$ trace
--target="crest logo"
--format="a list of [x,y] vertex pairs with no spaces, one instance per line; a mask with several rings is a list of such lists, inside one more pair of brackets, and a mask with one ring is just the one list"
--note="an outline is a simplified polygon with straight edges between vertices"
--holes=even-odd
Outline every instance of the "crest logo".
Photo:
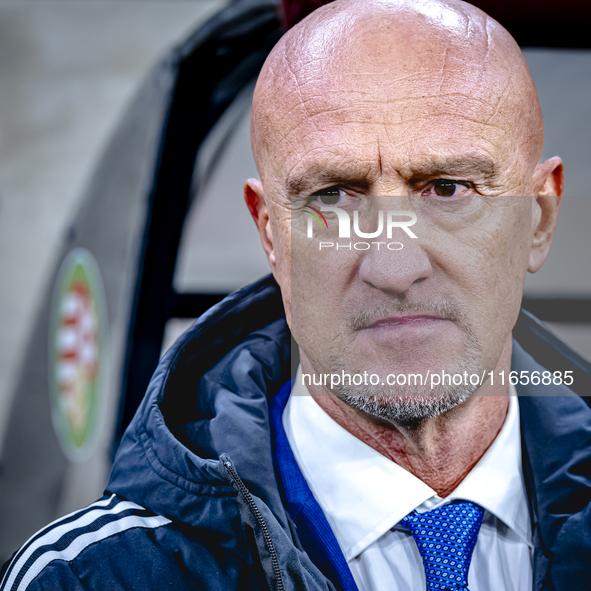
[[107,323],[104,291],[99,268],[93,256],[85,249],[77,248],[70,252],[63,261],[57,277],[50,319],[49,370],[52,416],[54,427],[64,453],[72,462],[83,462],[94,452],[103,399],[105,364],[106,329]]

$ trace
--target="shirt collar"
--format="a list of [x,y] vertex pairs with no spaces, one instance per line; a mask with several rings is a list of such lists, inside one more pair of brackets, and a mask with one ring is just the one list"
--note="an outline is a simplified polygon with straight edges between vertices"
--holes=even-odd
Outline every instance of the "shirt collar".
[[521,441],[519,407],[514,386],[510,385],[509,410],[503,426],[494,441],[471,471],[451,494],[442,503],[455,499],[463,499],[475,502],[493,514],[517,534],[531,547],[530,520],[528,504],[522,469]]
[[363,442],[343,428],[325,413],[311,396],[302,381],[300,367],[282,419],[286,435],[299,467],[324,513],[347,560],[351,560],[393,527],[412,510],[418,508],[427,510],[459,498],[476,502],[497,517],[529,543],[529,514],[521,467],[521,451],[518,401],[511,395],[508,416],[496,439],[469,474],[449,497],[442,499],[428,485]]

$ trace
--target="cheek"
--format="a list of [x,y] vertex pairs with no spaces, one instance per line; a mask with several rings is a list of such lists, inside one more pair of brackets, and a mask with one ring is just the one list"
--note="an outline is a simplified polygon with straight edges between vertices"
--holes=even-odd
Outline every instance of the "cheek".
[[294,248],[292,258],[289,295],[290,303],[291,327],[295,340],[308,352],[307,344],[317,342],[323,331],[328,332],[327,326],[330,303],[335,301],[335,295],[332,291],[332,282],[330,278],[330,266],[324,265],[318,257],[306,256],[307,252]]
[[465,309],[469,314],[473,329],[481,342],[489,344],[485,348],[485,355],[491,363],[495,360],[513,327],[519,312],[529,255],[529,241],[530,228],[526,210],[519,204],[509,204],[492,211],[476,225],[444,238],[449,264],[446,271],[460,286]]
[[343,313],[352,279],[355,276],[357,257],[346,252],[329,249],[319,250],[319,242],[311,241],[294,230],[292,237],[291,290],[283,299],[289,299],[290,305],[291,327],[294,338],[309,359],[313,360],[317,371],[329,371],[328,357],[335,338],[341,331],[343,323]]
[[[525,202],[521,201],[514,203],[500,210],[494,224],[487,232],[483,260],[483,264],[488,264],[497,272],[493,274],[493,279],[497,280],[497,291],[506,294],[510,293],[515,297],[520,299],[522,294],[528,262],[531,243],[531,228],[530,219],[531,213]],[[517,199],[522,200],[527,198],[514,197],[513,200]]]
[[457,276],[458,281],[488,295],[488,300],[498,288],[506,292],[508,287],[522,291],[529,254],[530,237],[531,231],[527,208],[523,202],[515,202],[515,198],[505,198],[472,222],[447,233],[441,233],[440,240],[446,252],[446,257],[450,262],[450,267]]

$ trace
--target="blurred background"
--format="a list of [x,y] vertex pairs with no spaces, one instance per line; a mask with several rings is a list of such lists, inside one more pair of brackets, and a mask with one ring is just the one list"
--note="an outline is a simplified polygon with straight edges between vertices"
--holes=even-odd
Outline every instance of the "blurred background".
[[[146,0],[0,0],[0,447],[0,562],[6,559],[31,533],[54,517],[98,498],[107,479],[115,428],[123,413],[118,394],[133,371],[120,367],[129,357],[128,343],[139,308],[134,302],[147,271],[137,272],[138,261],[146,250],[144,221],[158,148],[161,129],[166,122],[166,92],[173,87],[174,67],[162,66],[171,50],[229,3],[224,0],[150,1]],[[191,187],[200,197],[188,206],[172,283],[175,292],[198,295],[174,300],[164,316],[164,341],[151,344],[163,352],[190,323],[192,312],[269,272],[254,226],[242,201],[242,183],[247,177],[256,175],[248,138],[252,80],[236,85],[235,97],[200,147],[202,173]],[[553,250],[542,271],[527,280],[526,297],[567,301],[579,311],[591,297],[591,205],[588,176],[591,147],[591,49],[527,47],[523,49],[537,86],[546,124],[545,157],[560,155],[565,162],[566,194]],[[64,253],[81,246],[92,251],[103,277],[104,331],[106,375],[98,395],[102,397],[99,426],[87,454],[74,458],[55,437],[56,422],[47,394],[47,366],[38,371],[38,359],[47,359],[48,330],[54,286]],[[591,360],[591,324],[559,310],[549,326],[573,348]],[[216,95],[202,80],[217,75],[218,62],[213,54],[192,65],[195,89]],[[98,196],[113,177],[121,188],[100,205]],[[146,195],[133,206],[126,207],[127,188]],[[151,153],[135,162],[129,137],[138,138],[138,153]],[[128,163],[141,182],[125,180]],[[40,503],[33,488],[37,482],[47,500]],[[211,221],[224,215],[223,231]]]

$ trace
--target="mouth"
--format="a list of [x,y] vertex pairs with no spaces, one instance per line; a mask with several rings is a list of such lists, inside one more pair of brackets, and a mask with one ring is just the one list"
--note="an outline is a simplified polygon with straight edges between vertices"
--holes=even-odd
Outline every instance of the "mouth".
[[447,321],[448,319],[443,317],[425,314],[418,314],[416,315],[405,315],[389,317],[380,319],[370,324],[358,328],[357,331],[371,329],[384,328],[407,325],[409,324],[420,323],[422,324],[431,322],[442,321]]

